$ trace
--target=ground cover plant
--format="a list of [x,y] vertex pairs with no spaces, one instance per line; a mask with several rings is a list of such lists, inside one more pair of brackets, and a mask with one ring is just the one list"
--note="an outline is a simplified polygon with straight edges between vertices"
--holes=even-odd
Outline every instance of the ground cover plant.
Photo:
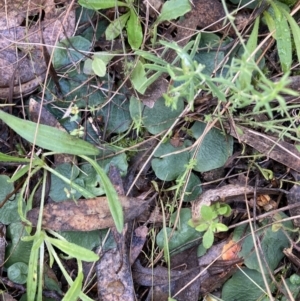
[[300,53],[299,4],[294,1],[202,0],[135,1],[95,0],[28,1],[22,0],[17,7],[3,0],[0,6],[6,13],[0,13],[2,42],[0,50],[1,145],[0,150],[0,232],[1,292],[5,300],[223,300],[299,300],[299,186],[300,174],[299,137],[299,67]]

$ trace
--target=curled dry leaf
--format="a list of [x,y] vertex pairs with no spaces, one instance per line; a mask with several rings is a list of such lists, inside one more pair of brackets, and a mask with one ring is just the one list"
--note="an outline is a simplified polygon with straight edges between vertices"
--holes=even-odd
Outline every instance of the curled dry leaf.
[[[66,201],[58,203],[50,203],[45,206],[43,214],[43,221],[42,225],[44,229],[51,229],[57,231],[92,231],[92,230],[108,228],[114,226],[114,222],[109,209],[107,199],[106,197],[98,197],[93,199],[73,201]],[[139,216],[148,207],[149,201],[139,200],[141,199],[127,197],[123,196],[119,196],[119,200],[123,207],[125,223]],[[29,211],[27,215],[28,220],[35,226],[36,226],[40,210],[40,208],[35,208]]]

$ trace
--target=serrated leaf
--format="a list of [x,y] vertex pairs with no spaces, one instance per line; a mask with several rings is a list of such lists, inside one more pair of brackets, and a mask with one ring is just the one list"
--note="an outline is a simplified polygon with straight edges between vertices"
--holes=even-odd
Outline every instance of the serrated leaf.
[[[21,119],[0,110],[0,118],[11,128],[18,134],[22,137],[28,141],[32,143],[35,141],[36,145],[45,149],[53,151],[60,153],[66,153],[76,155],[98,155],[99,151],[96,147],[89,143],[85,141],[70,135],[56,128],[51,127],[46,125],[39,124],[39,125],[33,122]],[[37,136],[35,140],[35,133],[38,126]]]
[[121,32],[125,26],[127,21],[130,16],[130,12],[128,12],[111,22],[107,28],[105,32],[106,40],[108,40],[109,41],[114,39],[119,36]]
[[112,8],[120,6],[129,6],[125,3],[120,1],[112,0],[79,0],[79,2],[78,2],[81,6],[86,7],[86,8],[95,10]]
[[164,3],[160,14],[156,22],[159,23],[165,21],[169,21],[177,18],[184,15],[185,14],[191,10],[191,6],[189,1],[187,0],[169,0]]
[[139,49],[142,43],[143,39],[143,35],[142,28],[139,18],[133,10],[130,10],[130,17],[128,21],[126,26],[127,28],[128,41],[132,49],[135,50]]

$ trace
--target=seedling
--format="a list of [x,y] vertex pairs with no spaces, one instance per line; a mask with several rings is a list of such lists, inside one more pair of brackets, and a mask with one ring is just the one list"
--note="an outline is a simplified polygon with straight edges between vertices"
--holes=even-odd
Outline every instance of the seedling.
[[214,233],[223,232],[227,231],[228,227],[222,223],[220,223],[220,216],[230,216],[231,212],[231,207],[227,204],[218,202],[210,206],[203,205],[200,210],[201,210],[201,216],[200,220],[196,223],[191,219],[189,220],[188,224],[196,230],[200,232],[205,232],[203,236],[203,248],[208,249],[213,245],[214,239]]

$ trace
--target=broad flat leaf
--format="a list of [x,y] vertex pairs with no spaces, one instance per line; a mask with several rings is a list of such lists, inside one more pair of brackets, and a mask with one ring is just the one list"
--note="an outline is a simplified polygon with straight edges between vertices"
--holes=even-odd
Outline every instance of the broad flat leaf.
[[130,125],[132,121],[130,116],[129,107],[129,103],[125,97],[121,95],[116,95],[112,101],[104,106],[102,109],[97,112],[97,116],[101,116],[101,117],[106,125],[107,133],[122,133],[128,130]]
[[168,156],[161,158],[157,158],[163,155],[170,154],[174,152],[182,150],[190,143],[186,142],[184,147],[175,147],[170,144],[170,142],[162,143],[154,155],[156,158],[152,159],[151,164],[156,176],[160,179],[164,181],[169,181],[174,180],[184,173],[185,170],[190,158],[190,154],[188,151],[184,151],[178,154]]
[[169,21],[177,18],[183,15],[191,10],[191,6],[189,1],[187,0],[169,0],[164,3],[160,14],[156,22],[159,23],[165,21]]
[[184,103],[182,99],[178,99],[177,104],[177,109],[173,110],[165,105],[165,102],[163,98],[159,98],[154,104],[153,108],[145,107],[143,117],[143,121],[146,128],[151,134],[157,134],[165,130],[169,129],[176,119],[182,112],[184,108]]
[[[180,248],[178,247],[186,245],[188,246],[184,248],[189,248],[189,245],[187,243],[193,240],[202,236],[202,233],[198,232],[194,228],[189,226],[187,221],[191,219],[191,212],[189,208],[184,208],[180,210],[180,214],[179,223],[169,242],[169,250],[171,251],[177,248],[179,249],[175,252],[179,252],[183,251],[184,247]],[[162,229],[156,237],[156,242],[160,249],[164,248],[165,241],[164,234]],[[176,212],[172,214],[170,220],[173,224],[175,220],[178,213]],[[172,232],[172,228],[167,227],[166,229],[168,236]]]
[[85,248],[89,250],[95,249],[97,247],[101,244],[100,236],[100,232],[99,230],[95,230],[93,231],[86,232],[72,231],[68,231],[60,232],[59,234],[65,238],[68,241],[75,244]]
[[201,182],[198,176],[191,172],[190,176],[185,193],[184,199],[182,199],[186,202],[195,200],[201,193],[202,191],[202,187],[200,186]]
[[130,12],[127,12],[127,13],[121,16],[110,23],[105,32],[106,40],[111,41],[109,40],[113,40],[120,35],[121,32],[125,26],[128,19],[130,15]]
[[[228,158],[232,154],[233,148],[233,138],[230,136],[226,136],[219,130],[212,128],[206,135],[204,139],[196,156],[197,163],[193,170],[203,172],[221,167],[225,164]],[[205,128],[206,124],[201,122],[195,122],[191,129],[193,137],[197,139],[203,132]]]
[[[227,301],[237,300],[250,301],[255,301],[260,300],[261,297],[265,296],[265,292],[260,290],[258,287],[265,288],[264,282],[261,274],[255,270],[251,270],[247,268],[243,268],[243,272],[238,271],[223,285],[222,290],[222,300]],[[268,281],[271,280],[267,277]],[[249,279],[251,277],[252,281]]]
[[84,7],[95,10],[112,8],[120,6],[129,6],[125,3],[120,1],[112,0],[79,0],[79,4]]
[[141,25],[139,18],[133,10],[130,10],[130,17],[128,21],[126,26],[127,28],[128,41],[132,49],[135,50],[139,49],[142,43],[143,39],[143,33]]
[[[37,146],[42,147],[42,148],[60,153],[65,153],[77,155],[95,155],[99,154],[99,150],[91,144],[81,139],[77,138],[55,128],[41,124],[39,125],[33,122],[21,119],[14,116],[6,113],[0,110],[0,118],[19,135],[28,141],[32,143],[35,141]],[[35,140],[35,133],[38,126],[38,131]]]
[[94,57],[92,63],[92,68],[95,74],[99,76],[100,77],[104,77],[106,73],[106,65],[104,61],[100,58],[96,57]]
[[[269,267],[272,271],[276,268],[284,256],[283,249],[289,247],[289,240],[281,229],[280,231],[273,232],[270,226],[261,230],[256,233],[256,234],[260,239],[261,248]],[[248,235],[243,242],[242,246],[242,250],[239,252],[239,256],[245,258],[245,265],[249,268],[254,269],[260,272],[260,268],[257,260],[257,256],[254,250],[252,235]],[[293,228],[291,221],[284,223],[285,227],[291,229]],[[281,217],[282,218],[286,217],[282,212]],[[268,273],[267,268],[264,272]]]
[[78,50],[83,52],[88,51],[89,51],[91,46],[91,42],[81,36],[76,36],[60,41],[56,46],[54,51],[53,60],[53,64],[54,68],[58,68],[63,67],[69,64],[74,63],[85,57],[82,53],[78,52]]
[[[6,197],[6,196],[14,190],[14,185],[12,183],[8,182],[11,179],[8,176],[4,175],[0,175],[0,204]],[[0,210],[1,212],[1,208]]]
[[[83,195],[59,178],[53,174],[51,174],[51,183],[49,195],[53,201],[57,202],[61,202],[67,200],[77,200]],[[84,183],[83,179],[77,178],[79,174],[79,168],[72,164],[68,163],[64,163],[57,166],[55,170],[59,173],[72,181],[72,182],[84,187]]]
[[10,280],[15,283],[20,284],[25,284],[27,279],[28,269],[28,265],[22,262],[18,262],[16,263],[15,263],[8,268],[7,273],[9,280]]

